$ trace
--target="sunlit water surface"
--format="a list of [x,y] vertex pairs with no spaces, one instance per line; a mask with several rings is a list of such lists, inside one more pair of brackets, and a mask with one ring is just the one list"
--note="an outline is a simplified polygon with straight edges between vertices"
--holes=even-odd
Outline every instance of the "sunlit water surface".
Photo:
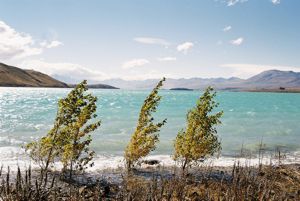
[[[222,125],[218,126],[218,133],[222,143],[222,154],[219,163],[224,164],[230,159],[240,154],[242,146],[247,153],[255,153],[262,140],[267,151],[272,152],[277,148],[288,153],[289,161],[297,161],[300,154],[300,94],[286,93],[261,93],[239,92],[219,92],[216,99],[220,104],[218,110],[223,110]],[[52,127],[56,112],[58,99],[66,96],[70,89],[19,88],[0,88],[0,164],[10,164],[16,161],[20,163],[27,159],[20,148],[25,143],[35,140],[46,134],[48,130]],[[97,157],[105,167],[115,166],[121,163],[124,148],[128,142],[131,135],[135,128],[140,108],[149,91],[107,90],[94,89],[90,91],[98,98],[97,113],[102,122],[101,127],[93,133],[92,149],[96,151]],[[167,123],[160,133],[160,142],[157,149],[152,155],[159,157],[167,163],[171,162],[170,156],[173,151],[173,141],[178,131],[185,127],[185,119],[187,111],[194,106],[202,91],[177,91],[163,90],[160,93],[163,97],[154,118],[158,121],[167,118]]]

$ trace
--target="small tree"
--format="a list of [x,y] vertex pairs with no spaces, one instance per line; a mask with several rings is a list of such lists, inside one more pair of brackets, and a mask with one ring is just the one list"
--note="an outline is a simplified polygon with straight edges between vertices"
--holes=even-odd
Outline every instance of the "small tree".
[[137,163],[139,159],[148,155],[151,151],[155,150],[159,135],[160,128],[166,123],[166,119],[158,123],[154,123],[154,118],[152,117],[152,113],[155,112],[162,97],[157,94],[159,90],[162,86],[165,79],[164,77],[152,91],[149,96],[145,99],[140,112],[137,126],[125,151],[125,158],[128,171],[131,170],[133,166]]
[[88,90],[86,81],[84,81],[79,84],[70,92],[66,98],[59,100],[57,114],[55,120],[54,127],[50,130],[46,136],[35,142],[29,143],[26,147],[30,153],[30,157],[41,165],[43,171],[47,172],[50,165],[57,159],[63,164],[63,170],[70,170],[70,176],[72,175],[73,169],[82,170],[89,164],[93,157],[94,152],[89,150],[89,145],[92,141],[91,136],[89,133],[97,129],[100,125],[100,121],[88,124],[88,121],[97,117],[96,113],[96,105],[97,97],[85,92]]
[[219,120],[223,113],[222,111],[215,114],[210,114],[214,108],[215,108],[219,105],[214,100],[216,94],[211,87],[208,87],[203,94],[199,99],[196,106],[187,113],[187,126],[185,130],[181,130],[178,134],[175,141],[174,145],[175,149],[174,159],[181,162],[182,170],[184,174],[186,168],[190,166],[193,163],[203,160],[207,157],[212,155],[221,149],[221,146],[217,136],[217,131],[215,127],[216,125],[222,122]]

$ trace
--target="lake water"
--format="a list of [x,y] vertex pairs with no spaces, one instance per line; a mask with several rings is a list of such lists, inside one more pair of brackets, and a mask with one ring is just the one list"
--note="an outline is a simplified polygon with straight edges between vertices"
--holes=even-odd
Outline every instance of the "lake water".
[[[218,133],[222,143],[222,154],[219,163],[224,164],[239,154],[242,147],[249,153],[255,153],[261,141],[265,144],[267,150],[271,152],[278,148],[287,153],[291,163],[299,161],[300,155],[300,94],[282,93],[222,92],[218,92],[217,99],[220,104],[218,110],[223,110],[222,125],[218,126]],[[58,99],[66,96],[70,89],[19,88],[0,88],[0,163],[7,165],[15,163],[22,163],[28,159],[20,147],[25,143],[37,139],[45,134],[52,127],[56,112]],[[109,90],[94,89],[90,91],[99,98],[97,105],[97,113],[102,122],[101,127],[93,133],[92,149],[96,151],[99,162],[98,167],[110,167],[120,163],[124,148],[128,142],[136,124],[140,108],[149,91]],[[160,142],[156,151],[152,153],[152,157],[158,157],[167,163],[171,161],[170,156],[173,150],[173,141],[178,131],[185,127],[185,119],[187,111],[194,106],[202,91],[178,91],[162,90],[160,93],[163,97],[155,117],[157,121],[167,118],[167,123],[160,133]]]

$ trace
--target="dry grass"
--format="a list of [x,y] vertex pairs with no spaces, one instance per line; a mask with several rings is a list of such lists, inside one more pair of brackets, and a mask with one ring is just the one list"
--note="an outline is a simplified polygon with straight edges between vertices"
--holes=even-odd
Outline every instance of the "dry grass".
[[[39,175],[33,176],[32,172],[30,169],[22,173],[19,169],[16,173],[8,172],[4,174],[0,170],[0,175],[2,179],[0,190],[0,200],[6,201],[27,200],[128,200],[135,200],[139,201],[144,200],[154,201],[159,200],[227,200],[235,201],[246,200],[300,200],[300,165],[261,166],[261,168],[245,167],[236,164],[230,172],[217,171],[213,168],[201,168],[193,170],[192,173],[184,177],[178,176],[181,174],[175,174],[171,177],[165,177],[161,175],[156,175],[150,178],[136,175],[136,174],[124,176],[122,181],[119,185],[106,184],[102,182],[98,182],[91,185],[85,184],[79,184],[73,181],[63,181],[57,176],[51,175],[46,185],[39,180]],[[14,175],[14,179],[9,178]]]
[[194,174],[184,178],[180,177],[175,177],[171,179],[155,178],[149,181],[142,178],[131,177],[127,179],[120,194],[122,195],[120,200],[237,200],[235,201],[245,200],[300,200],[300,166],[281,166],[277,167],[267,166],[263,166],[260,170],[255,168],[235,166],[230,174],[223,173],[223,177],[219,177],[217,178],[208,172],[205,177],[201,172],[202,177],[196,176]]
[[[17,172],[10,172],[9,167],[7,173],[3,174],[3,169],[1,166],[0,175],[2,179],[0,186],[0,201],[23,201],[58,200],[67,200],[71,201],[84,200],[102,200],[103,197],[107,197],[105,190],[105,188],[99,185],[95,185],[92,187],[80,186],[64,181],[58,176],[54,174],[49,174],[49,179],[45,182],[40,172],[32,172],[31,168],[22,173],[19,168]],[[14,179],[11,179],[12,175]]]

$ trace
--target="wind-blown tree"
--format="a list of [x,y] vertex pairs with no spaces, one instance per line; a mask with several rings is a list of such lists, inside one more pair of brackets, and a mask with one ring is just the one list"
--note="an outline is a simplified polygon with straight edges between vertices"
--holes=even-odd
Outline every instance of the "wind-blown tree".
[[145,100],[141,108],[140,112],[137,126],[125,151],[125,157],[127,169],[130,171],[137,162],[143,157],[147,156],[151,151],[155,150],[157,142],[159,141],[159,132],[162,126],[166,123],[166,119],[158,123],[154,123],[154,118],[152,117],[152,113],[156,112],[158,106],[161,98],[158,94],[159,89],[162,87],[165,78],[163,78],[152,91],[149,95]]
[[186,168],[197,162],[202,161],[208,157],[213,155],[221,149],[221,145],[218,139],[217,134],[216,125],[221,123],[220,119],[223,113],[223,111],[211,114],[214,109],[218,107],[218,103],[214,99],[216,95],[212,87],[208,87],[203,94],[199,99],[196,106],[187,113],[187,125],[185,130],[181,130],[178,134],[174,143],[175,150],[174,157],[175,160],[180,162],[183,173],[184,175]]
[[53,128],[48,133],[48,134],[37,141],[27,144],[26,148],[29,152],[32,159],[40,164],[43,172],[47,174],[49,167],[57,160],[63,164],[63,170],[70,170],[70,177],[71,177],[73,170],[82,170],[88,166],[86,165],[92,165],[91,161],[94,155],[94,151],[90,151],[89,146],[92,140],[90,133],[98,128],[101,122],[97,121],[89,122],[93,119],[97,117],[96,112],[96,105],[97,97],[96,97],[86,91],[88,90],[86,80],[79,84],[68,94],[66,98],[60,99],[58,103],[58,109]]

